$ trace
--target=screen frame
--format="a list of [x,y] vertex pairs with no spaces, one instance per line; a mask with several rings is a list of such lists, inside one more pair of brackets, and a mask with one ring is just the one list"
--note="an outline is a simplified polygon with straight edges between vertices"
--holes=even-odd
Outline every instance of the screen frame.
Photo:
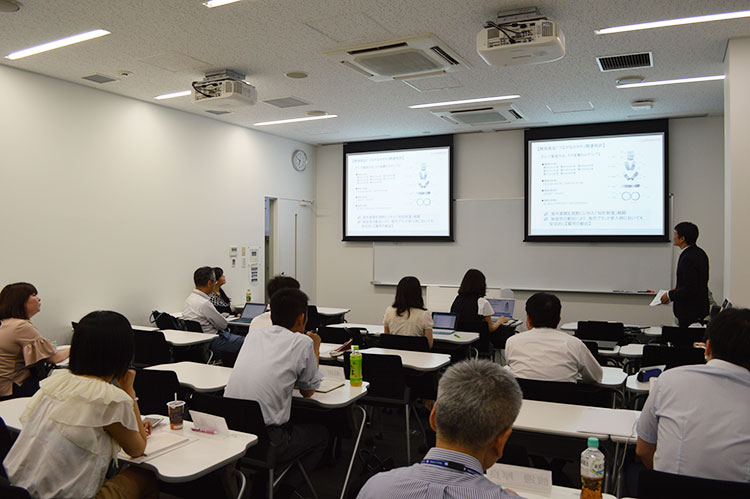
[[[455,242],[454,227],[453,167],[454,149],[454,135],[441,135],[380,140],[344,143],[343,148],[343,162],[342,211],[343,215],[342,222],[342,241],[387,242],[402,242],[411,241],[434,242]],[[360,153],[435,148],[448,146],[449,150],[448,194],[449,198],[449,234],[445,236],[351,236],[347,234],[347,155],[353,153]]]
[[[671,229],[669,225],[669,148],[668,119],[658,119],[622,122],[614,122],[525,129],[524,137],[524,242],[604,242],[661,243],[670,241]],[[662,132],[664,136],[663,149],[663,173],[664,183],[663,204],[663,221],[664,233],[659,235],[580,235],[576,236],[566,235],[553,236],[549,235],[529,235],[530,200],[529,165],[530,157],[529,150],[531,141],[562,139],[567,139],[645,134]]]

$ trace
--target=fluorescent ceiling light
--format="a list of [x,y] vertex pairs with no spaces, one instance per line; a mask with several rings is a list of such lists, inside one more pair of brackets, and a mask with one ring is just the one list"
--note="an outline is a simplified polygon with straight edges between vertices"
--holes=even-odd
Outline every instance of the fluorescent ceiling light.
[[88,32],[75,35],[61,39],[11,53],[6,56],[7,59],[15,60],[48,51],[89,40],[110,34],[110,32],[103,29],[98,29]]
[[750,10],[745,11],[731,12],[668,20],[613,27],[595,30],[595,34],[609,34],[648,29],[683,25],[706,22],[736,19],[741,18],[750,17]]
[[409,108],[414,109],[455,105],[476,103],[497,101],[515,99],[520,97],[520,95],[505,95],[507,96],[502,96],[470,99],[451,101],[423,104],[409,106]]
[[155,97],[156,100],[161,100],[174,98],[179,97],[187,96],[191,94],[191,90],[184,90],[186,91],[182,91],[164,94]]
[[255,123],[254,126],[263,126],[288,123],[309,121],[325,119],[336,118],[339,116],[337,115],[325,115],[323,116],[317,116],[302,118],[282,120]]
[[208,0],[204,2],[203,1],[203,5],[209,8],[217,7],[233,3],[240,1],[241,0]]
[[710,76],[687,78],[668,80],[656,81],[645,81],[645,82],[616,85],[616,88],[622,89],[629,88],[655,86],[688,83],[711,81],[725,79],[725,75],[717,75],[713,76]]

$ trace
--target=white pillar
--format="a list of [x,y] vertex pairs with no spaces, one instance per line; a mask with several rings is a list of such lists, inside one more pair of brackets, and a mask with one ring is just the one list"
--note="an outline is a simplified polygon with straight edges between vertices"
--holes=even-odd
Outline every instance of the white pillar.
[[729,40],[726,61],[726,78],[724,86],[725,171],[725,250],[724,273],[724,296],[729,298],[735,306],[750,307],[750,37]]

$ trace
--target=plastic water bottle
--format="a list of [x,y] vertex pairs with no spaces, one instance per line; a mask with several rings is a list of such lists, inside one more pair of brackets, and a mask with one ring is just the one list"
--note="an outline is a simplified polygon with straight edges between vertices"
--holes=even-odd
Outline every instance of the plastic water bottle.
[[355,345],[350,355],[350,386],[362,386],[362,356],[360,351],[359,353],[359,347]]
[[599,449],[599,440],[595,437],[588,437],[588,448],[581,453],[581,480],[582,482],[581,499],[601,499],[605,465],[605,459],[603,454]]
[[250,303],[252,300],[252,296],[251,289],[247,289],[246,296],[246,303]]

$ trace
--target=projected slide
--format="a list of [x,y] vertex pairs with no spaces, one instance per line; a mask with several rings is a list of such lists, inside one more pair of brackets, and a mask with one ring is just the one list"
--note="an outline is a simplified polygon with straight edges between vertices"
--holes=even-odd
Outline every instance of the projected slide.
[[450,235],[450,146],[417,149],[355,153],[347,153],[346,158],[346,214],[345,237],[437,237]]
[[627,135],[528,141],[528,224],[527,231],[529,236],[659,236],[664,234],[665,184],[664,151],[665,139],[663,132]]

